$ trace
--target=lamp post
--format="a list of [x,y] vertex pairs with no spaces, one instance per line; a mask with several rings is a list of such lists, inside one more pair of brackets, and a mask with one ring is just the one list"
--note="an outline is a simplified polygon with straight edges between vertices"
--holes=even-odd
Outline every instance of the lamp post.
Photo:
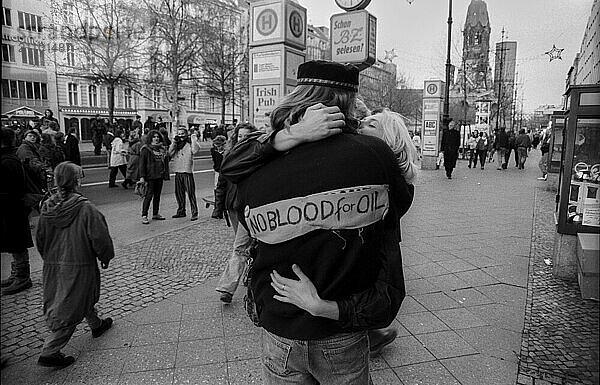
[[443,129],[448,129],[448,125],[450,120],[449,113],[449,94],[450,82],[451,60],[450,56],[451,44],[451,37],[452,15],[452,0],[449,0],[449,13],[447,22],[448,26],[447,39],[447,49],[445,81],[444,100],[443,108],[442,125]]

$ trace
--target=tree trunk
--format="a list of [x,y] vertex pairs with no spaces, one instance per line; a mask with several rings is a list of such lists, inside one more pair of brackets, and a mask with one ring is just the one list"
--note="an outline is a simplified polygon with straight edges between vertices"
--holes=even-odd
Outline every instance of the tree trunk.
[[172,118],[172,123],[170,131],[171,136],[173,134],[173,130],[177,130],[179,126],[179,107],[178,92],[179,90],[178,85],[178,81],[174,80],[172,86],[173,93],[172,100],[171,112]]
[[114,117],[115,95],[115,88],[113,83],[109,83],[107,87],[108,116],[109,122],[112,125],[114,121]]
[[222,124],[225,124],[226,103],[226,95],[223,93],[221,96],[221,120]]

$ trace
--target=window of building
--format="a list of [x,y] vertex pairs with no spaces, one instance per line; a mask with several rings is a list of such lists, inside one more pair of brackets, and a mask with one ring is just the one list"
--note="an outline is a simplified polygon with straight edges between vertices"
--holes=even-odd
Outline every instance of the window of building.
[[154,91],[153,89],[153,108],[158,109],[156,108],[160,108],[161,100],[161,94],[160,90],[155,89]]
[[45,66],[44,55],[44,51],[36,48],[21,47],[22,60],[23,64],[27,64],[37,66]]
[[78,85],[74,83],[68,83],[68,99],[69,105],[76,106],[80,103],[77,102],[79,101],[78,96]]
[[128,88],[124,90],[124,108],[129,109],[133,108],[132,103],[132,90],[129,88]]
[[26,91],[25,82],[23,81],[18,81],[18,95],[17,97],[21,99],[25,99],[26,97]]
[[15,62],[15,55],[14,46],[13,46],[9,44],[2,44],[2,61],[7,62]]
[[26,98],[29,99],[34,99],[33,83],[31,82],[25,82],[26,90]]
[[42,100],[47,100],[48,98],[47,88],[47,84],[46,83],[42,83],[40,84],[41,88],[41,94]]
[[18,98],[18,88],[17,81],[13,80],[10,80],[10,97],[13,98]]
[[89,85],[88,88],[88,102],[90,107],[97,107],[98,105],[98,98],[97,87],[94,85]]
[[210,97],[209,100],[209,106],[210,112],[215,112],[216,110],[216,102],[214,97]]
[[195,92],[190,94],[190,106],[191,110],[196,110],[197,108],[197,104],[196,99],[197,95]]
[[19,11],[18,14],[19,24],[19,28],[34,32],[42,32],[43,29],[41,16],[39,16]]
[[2,79],[1,81],[2,97],[5,98],[10,98],[10,88],[8,79]]
[[2,26],[12,26],[11,14],[11,10],[8,8],[3,7],[2,10]]
[[67,65],[70,66],[74,66],[75,64],[75,57],[74,48],[73,44],[68,43],[67,45],[66,43],[66,55]]
[[33,84],[34,98],[38,100],[41,99],[41,93],[40,82],[34,82]]
[[65,23],[73,25],[74,21],[74,8],[73,4],[68,2],[64,2],[63,5],[63,18]]

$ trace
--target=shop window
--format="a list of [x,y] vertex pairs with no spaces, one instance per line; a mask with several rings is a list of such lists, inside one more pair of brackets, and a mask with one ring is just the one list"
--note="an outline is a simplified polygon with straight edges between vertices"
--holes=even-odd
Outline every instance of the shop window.
[[2,26],[8,26],[8,27],[12,26],[11,14],[11,10],[8,8],[3,7],[2,10]]
[[88,102],[90,107],[97,107],[98,105],[98,100],[97,87],[94,85],[89,85],[88,88]]
[[2,61],[7,62],[15,62],[15,53],[14,46],[13,46],[9,44],[2,44]]
[[69,105],[75,106],[79,105],[78,92],[78,85],[74,83],[68,83],[68,99]]

